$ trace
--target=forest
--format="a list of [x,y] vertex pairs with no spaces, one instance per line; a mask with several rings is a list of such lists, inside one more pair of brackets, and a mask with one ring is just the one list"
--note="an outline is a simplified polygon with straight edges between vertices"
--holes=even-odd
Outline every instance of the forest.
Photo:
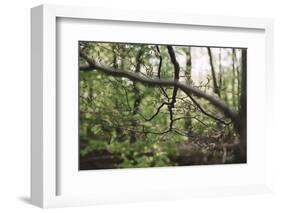
[[142,44],[84,41],[78,41],[79,57],[79,170],[156,167],[246,163],[247,159],[246,141],[247,93],[247,49],[243,48],[153,44]]

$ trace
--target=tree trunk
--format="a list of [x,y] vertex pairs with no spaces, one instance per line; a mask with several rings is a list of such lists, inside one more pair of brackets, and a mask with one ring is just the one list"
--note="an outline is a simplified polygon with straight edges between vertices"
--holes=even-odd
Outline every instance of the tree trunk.
[[[135,143],[137,139],[136,133],[137,129],[137,125],[138,125],[137,121],[135,117],[139,111],[139,109],[141,102],[142,97],[141,96],[140,91],[138,87],[137,82],[133,82],[133,88],[134,96],[135,98],[133,107],[132,112],[132,121],[131,119],[132,128],[130,134],[130,143]],[[142,49],[140,49],[137,54],[136,59],[136,66],[135,73],[139,73],[140,71],[141,63]]]
[[[120,142],[124,141],[125,137],[124,131],[118,126],[115,128],[116,136],[116,140]],[[112,64],[113,62],[113,67],[114,69],[118,69],[119,67],[117,59],[118,57],[115,51],[116,47],[115,45],[113,46],[112,47],[113,55],[113,59]],[[120,66],[122,68],[124,68],[124,63],[122,58],[121,57]],[[119,106],[118,105],[118,103],[115,103],[115,107]],[[120,49],[121,55],[122,53],[122,49]]]
[[[237,96],[241,95],[240,94],[240,77],[241,79],[239,67],[240,66],[236,66],[236,71],[235,69],[236,73],[237,89],[237,94],[238,92]],[[238,61],[235,49],[234,48],[233,54],[235,61],[236,64],[238,65],[239,63],[239,61]],[[240,110],[240,101],[238,98],[237,102],[238,110]]]
[[222,76],[223,72],[222,64],[221,53],[221,47],[219,50],[219,80],[218,87],[221,89],[223,86],[222,87],[223,83],[223,74]]
[[[192,69],[191,52],[191,48],[186,48],[185,52],[186,56],[186,68],[185,70],[186,84],[191,85],[193,84],[192,79],[192,72],[191,74]],[[191,134],[192,132],[192,122],[190,110],[190,107],[186,109],[185,116],[185,122],[184,126],[187,133],[187,134]]]
[[237,94],[236,96],[235,91],[236,93],[235,88],[236,72],[235,67],[235,58],[234,53],[235,55],[235,50],[233,47],[232,52],[232,71],[233,75],[232,82],[232,103],[235,109],[237,106],[236,100]]
[[246,143],[247,137],[247,96],[246,98],[247,88],[247,51],[246,49],[242,49],[242,58],[241,65],[242,63],[241,70],[241,88],[240,105],[239,118],[240,122],[237,128],[238,128],[239,133],[240,137],[240,141],[239,145],[235,151],[236,153],[236,161],[240,163],[246,163],[247,161],[247,147]]
[[213,83],[213,89],[214,93],[218,95],[219,98],[220,96],[220,90],[217,83],[216,73],[215,72],[215,68],[213,62],[212,53],[210,47],[207,47],[209,58],[211,70],[212,77]]

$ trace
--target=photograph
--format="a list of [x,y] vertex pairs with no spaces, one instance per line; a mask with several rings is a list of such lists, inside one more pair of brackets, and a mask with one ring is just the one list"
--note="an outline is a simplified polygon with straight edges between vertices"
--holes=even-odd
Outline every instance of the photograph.
[[198,46],[186,44],[151,44],[93,41],[84,41],[80,40],[77,45],[79,57],[78,63],[79,83],[79,121],[78,125],[79,131],[78,145],[79,149],[79,170],[163,167],[228,164],[238,164],[247,163],[247,48],[234,47]]

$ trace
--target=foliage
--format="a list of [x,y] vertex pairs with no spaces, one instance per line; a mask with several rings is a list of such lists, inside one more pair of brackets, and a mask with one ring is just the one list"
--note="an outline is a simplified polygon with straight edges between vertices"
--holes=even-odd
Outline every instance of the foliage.
[[[221,159],[219,161],[214,156],[214,152],[221,153],[219,159],[225,154],[220,149],[202,153],[202,145],[210,146],[210,144],[220,145],[234,140],[237,134],[230,119],[226,117],[206,100],[195,98],[196,103],[186,94],[179,90],[176,95],[175,104],[170,106],[175,88],[169,88],[151,87],[122,78],[106,75],[96,70],[88,71],[80,70],[79,74],[80,82],[79,88],[80,153],[80,169],[154,167],[198,164],[221,163]],[[103,66],[137,73],[139,75],[155,79],[160,68],[161,72],[161,79],[174,79],[174,67],[169,54],[165,45],[152,45],[80,42],[79,48],[89,56],[97,63]],[[224,60],[216,53],[218,48],[212,48],[217,78],[221,80],[219,85],[221,97],[229,107],[238,110],[240,97],[239,88],[239,81],[240,53],[238,48],[233,53],[232,49],[222,48],[218,51],[225,51]],[[199,72],[195,65],[187,63],[196,62],[201,59],[208,56],[204,48],[178,46],[173,48],[180,66],[180,80],[215,96],[212,85],[212,81],[209,68],[199,75],[194,73]],[[223,124],[203,112],[200,107],[210,114],[228,124]],[[91,156],[102,156],[96,160],[88,161]],[[182,153],[183,147],[190,147],[186,152],[184,157]],[[86,60],[80,57],[80,65],[86,64]],[[228,151],[229,162],[231,162],[233,153]],[[100,161],[104,161],[102,166],[97,166]],[[205,156],[211,156],[207,162]],[[183,163],[183,157],[188,158]],[[234,53],[236,58],[232,61]],[[199,144],[200,148],[194,148]],[[223,68],[221,64],[225,64]]]

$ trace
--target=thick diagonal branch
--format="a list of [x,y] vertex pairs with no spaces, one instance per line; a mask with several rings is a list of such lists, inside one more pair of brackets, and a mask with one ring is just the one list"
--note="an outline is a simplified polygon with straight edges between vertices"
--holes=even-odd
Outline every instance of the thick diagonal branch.
[[221,111],[234,122],[235,126],[238,128],[240,123],[238,114],[234,111],[229,108],[226,104],[216,97],[210,95],[190,85],[184,84],[178,81],[171,80],[153,79],[141,76],[138,74],[117,69],[107,68],[101,66],[97,64],[83,52],[80,52],[80,56],[88,63],[80,66],[80,70],[91,71],[95,70],[111,76],[127,78],[133,81],[139,82],[148,85],[146,86],[157,87],[161,86],[164,87],[177,87],[187,94],[192,94],[200,98],[202,98],[208,101],[217,108]]

